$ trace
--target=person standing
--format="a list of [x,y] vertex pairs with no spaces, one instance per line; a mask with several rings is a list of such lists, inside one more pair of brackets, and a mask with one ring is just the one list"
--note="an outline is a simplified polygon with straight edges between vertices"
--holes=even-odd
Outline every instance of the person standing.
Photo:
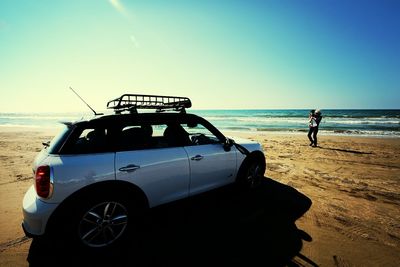
[[309,116],[309,128],[308,137],[311,143],[310,142],[310,146],[316,147],[317,145],[317,134],[319,129],[319,125],[322,119],[321,111],[318,109],[316,110],[311,110]]

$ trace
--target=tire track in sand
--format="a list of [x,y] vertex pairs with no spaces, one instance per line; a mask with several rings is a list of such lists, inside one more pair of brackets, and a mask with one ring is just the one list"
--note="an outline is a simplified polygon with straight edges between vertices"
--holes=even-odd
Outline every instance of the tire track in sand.
[[2,252],[8,249],[8,248],[16,246],[24,243],[30,240],[30,238],[23,236],[24,237],[20,237],[0,244],[0,252]]

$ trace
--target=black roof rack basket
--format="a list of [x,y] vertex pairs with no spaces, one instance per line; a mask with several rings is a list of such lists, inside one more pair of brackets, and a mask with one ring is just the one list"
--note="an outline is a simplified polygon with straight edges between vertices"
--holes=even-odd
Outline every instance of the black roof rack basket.
[[137,109],[154,109],[158,112],[162,112],[168,110],[181,111],[179,112],[186,113],[185,109],[191,107],[191,103],[190,99],[186,97],[168,96],[151,95],[133,94],[125,94],[120,97],[109,101],[107,104],[107,108],[114,109],[115,113],[119,114],[125,111],[128,111],[132,113],[137,113]]

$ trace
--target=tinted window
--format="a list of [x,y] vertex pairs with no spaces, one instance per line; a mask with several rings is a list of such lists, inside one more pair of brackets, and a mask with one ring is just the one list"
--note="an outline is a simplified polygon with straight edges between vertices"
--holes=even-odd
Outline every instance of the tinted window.
[[62,146],[72,130],[72,129],[66,126],[64,126],[64,127],[60,132],[60,133],[55,136],[52,140],[49,145],[48,150],[50,154],[54,154],[58,153],[61,147]]
[[185,124],[187,125],[182,125],[185,131],[188,132],[191,142],[192,145],[202,145],[209,144],[220,143],[219,139],[211,132],[207,128],[200,124]]
[[68,152],[70,153],[77,154],[96,153],[107,152],[111,150],[111,141],[108,135],[107,129],[101,128],[87,128],[81,130],[76,134],[77,138],[73,141],[70,148]]
[[153,147],[153,142],[152,137],[153,133],[153,129],[151,125],[134,125],[132,126],[127,126],[123,127],[117,135],[117,150],[136,150],[149,148]]
[[174,123],[162,124],[156,123],[151,124],[131,125],[122,127],[118,135],[117,142],[117,150],[129,150],[152,149],[160,148],[177,147],[182,146],[191,145],[191,143],[189,135],[180,124]]

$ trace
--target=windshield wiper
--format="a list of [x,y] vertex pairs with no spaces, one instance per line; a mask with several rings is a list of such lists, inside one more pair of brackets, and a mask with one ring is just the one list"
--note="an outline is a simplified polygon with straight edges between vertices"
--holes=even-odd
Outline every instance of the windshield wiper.
[[229,142],[236,147],[239,152],[247,156],[250,154],[249,150],[243,146],[235,142],[236,141],[230,138],[228,138]]

